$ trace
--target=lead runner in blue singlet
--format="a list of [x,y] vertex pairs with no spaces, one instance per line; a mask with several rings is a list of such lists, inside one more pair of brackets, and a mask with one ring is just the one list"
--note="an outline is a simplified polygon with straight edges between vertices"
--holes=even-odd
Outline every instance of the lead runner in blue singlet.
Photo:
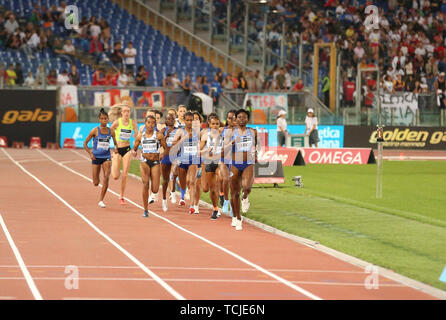
[[156,125],[156,120],[154,116],[146,116],[145,126],[143,132],[137,136],[132,152],[133,156],[136,157],[138,148],[141,143],[142,147],[142,154],[140,166],[141,177],[143,184],[143,188],[142,193],[144,209],[143,217],[148,217],[148,206],[149,202],[148,197],[149,186],[151,181],[152,198],[156,201],[160,184],[160,147],[164,147],[164,157],[166,154],[167,147],[164,135],[155,129]]
[[[93,185],[98,186],[100,182],[100,171],[102,166],[104,179],[100,196],[99,207],[105,208],[106,206],[103,201],[108,188],[109,178],[111,171],[111,164],[110,141],[112,138],[115,146],[114,152],[118,153],[117,142],[115,138],[115,132],[108,128],[107,125],[109,117],[102,107],[98,116],[100,122],[100,126],[93,128],[83,143],[84,148],[90,156],[92,160],[92,169]],[[93,137],[93,147],[92,151],[88,148],[88,144]]]
[[246,126],[249,120],[250,113],[246,110],[240,108],[236,113],[237,126],[234,130],[232,137],[233,148],[232,151],[232,158],[231,171],[233,174],[230,187],[231,191],[231,204],[234,216],[232,225],[236,227],[236,230],[242,230],[242,218],[240,214],[240,189],[243,188],[243,193],[241,201],[241,208],[243,213],[246,213],[249,209],[250,203],[248,197],[251,191],[251,188],[254,181],[254,165],[257,161],[257,131]]

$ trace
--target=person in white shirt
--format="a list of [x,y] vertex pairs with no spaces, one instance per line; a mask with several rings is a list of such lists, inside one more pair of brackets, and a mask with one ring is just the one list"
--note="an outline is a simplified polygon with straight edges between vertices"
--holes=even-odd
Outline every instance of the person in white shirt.
[[357,45],[354,49],[354,57],[356,61],[361,61],[365,53],[364,47],[363,49],[360,42],[358,40]]
[[26,78],[25,77],[24,86],[27,87],[33,87],[36,81],[35,80],[33,76],[32,72],[28,72],[28,74]]
[[180,88],[181,84],[181,82],[176,73],[174,73],[172,77],[172,81],[174,89]]
[[99,38],[99,36],[101,33],[101,28],[95,21],[90,27],[90,33],[91,37],[95,37]]
[[130,40],[127,44],[127,47],[124,51],[124,53],[126,68],[127,71],[132,71],[134,74],[135,58],[137,54],[137,50],[133,47],[133,44]]
[[60,86],[67,85],[69,81],[69,76],[68,78],[67,70],[63,70],[61,74],[58,75],[57,80],[57,85]]
[[316,115],[315,117],[314,111],[311,107],[310,109],[309,107],[307,116],[305,120],[305,124],[306,126],[304,135],[309,135],[309,144],[311,148],[314,144],[317,149],[319,140],[318,133],[318,121]]
[[118,86],[120,87],[124,87],[128,85],[128,78],[124,71],[123,67],[120,72],[120,74],[118,80]]
[[287,125],[286,118],[287,112],[283,110],[282,110],[278,113],[278,117],[276,121],[277,125],[277,132],[278,146],[281,147],[285,145],[286,145],[286,138],[288,133],[287,129]]

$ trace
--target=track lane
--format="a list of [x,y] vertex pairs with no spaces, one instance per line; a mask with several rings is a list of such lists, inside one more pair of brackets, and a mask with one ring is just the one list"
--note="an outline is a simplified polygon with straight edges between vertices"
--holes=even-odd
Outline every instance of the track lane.
[[[378,275],[378,283],[382,284],[378,290],[365,288],[365,280],[371,275],[361,268],[327,254],[285,238],[264,231],[245,223],[243,232],[235,232],[234,228],[229,227],[230,219],[224,215],[216,221],[208,221],[211,213],[208,209],[200,208],[200,215],[191,216],[185,213],[186,208],[178,210],[177,206],[172,207],[169,201],[169,211],[165,214],[161,208],[161,200],[148,208],[180,225],[243,256],[269,270],[276,269],[296,269],[307,270],[307,272],[296,273],[274,272],[278,275],[290,281],[300,282],[299,286],[325,299],[436,299],[430,295],[388,278]],[[131,199],[138,203],[140,202],[141,182],[132,178],[128,179],[127,193]],[[81,163],[76,162],[68,165],[71,169],[88,176],[88,167]],[[345,274],[321,273],[314,273],[314,270],[337,270],[352,272],[353,276],[346,277]],[[63,159],[65,154],[44,150],[47,154]],[[78,151],[67,152],[82,158],[85,157]],[[139,211],[136,207],[135,213]]]

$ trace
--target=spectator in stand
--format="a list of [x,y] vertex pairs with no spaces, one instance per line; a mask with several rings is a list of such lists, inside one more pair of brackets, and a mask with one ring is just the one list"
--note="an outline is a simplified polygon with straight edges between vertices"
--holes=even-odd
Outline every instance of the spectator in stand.
[[345,80],[343,87],[344,97],[345,107],[353,107],[354,105],[354,93],[356,89],[356,86],[355,81],[354,83],[350,77],[346,82]]
[[256,70],[254,77],[255,88],[256,92],[260,92],[262,89],[263,84],[264,80],[259,70]]
[[136,86],[136,80],[134,76],[133,72],[129,71],[127,73],[127,86]]
[[193,85],[193,88],[194,92],[203,92],[202,85],[202,76],[200,75],[199,74],[196,78],[196,80]]
[[202,89],[204,94],[208,95],[210,94],[210,90],[209,83],[207,81],[207,76],[203,76],[202,79]]
[[239,72],[237,79],[238,83],[238,89],[240,89],[246,92],[249,89],[248,86],[247,82],[243,74],[243,72]]
[[167,89],[172,90],[174,89],[174,85],[173,83],[171,74],[170,73],[168,74],[167,75],[166,79],[163,79],[162,84],[162,86],[165,88],[169,88]]
[[182,83],[183,95],[182,104],[188,106],[192,91],[192,81],[190,75],[191,74],[187,74],[185,78]]
[[122,65],[123,67],[123,63],[124,53],[122,52],[121,43],[119,42],[115,42],[114,44],[114,48],[113,52],[110,57],[110,60],[116,68],[121,69]]
[[45,74],[43,65],[39,65],[39,66],[36,73],[35,77],[36,85],[39,86],[43,86],[47,80],[46,74]]
[[47,77],[47,81],[48,85],[57,85],[58,76],[56,71],[55,69],[51,69],[50,72]]
[[284,73],[284,69],[280,67],[279,72],[276,77],[277,90],[282,90],[286,91],[285,81],[286,81],[285,75]]
[[57,77],[57,85],[59,86],[63,86],[68,84],[69,83],[69,79],[68,75],[67,70],[64,69]]
[[[118,86],[121,87],[126,87],[128,84],[128,79],[126,74],[123,67],[122,69],[121,67],[120,73],[118,79]],[[130,72],[133,72],[129,70],[128,72],[132,73]]]
[[26,45],[23,45],[22,47],[28,56],[29,59],[34,59],[33,52],[33,51],[37,50],[40,43],[40,38],[36,32],[36,31],[34,28],[32,31],[28,33]]
[[93,15],[90,19],[89,25],[89,29],[90,35],[91,37],[95,37],[99,39],[99,38],[101,34],[101,28],[96,20],[96,17],[94,16]]
[[100,17],[99,24],[99,25],[101,29],[100,39],[102,42],[104,46],[104,50],[107,52],[109,52],[111,48],[110,47],[110,42],[111,36],[110,31],[110,27],[108,23],[105,19],[101,18]]
[[69,84],[73,85],[77,85],[76,86],[80,84],[80,76],[77,70],[76,64],[71,66],[71,71],[69,75]]
[[29,87],[30,88],[34,87],[36,82],[33,76],[33,73],[30,71],[25,79],[24,84],[25,87]]
[[64,49],[64,47],[61,42],[60,39],[56,38],[54,44],[53,49],[55,54],[56,54],[61,58],[71,63],[72,64],[73,62],[70,56],[66,55]]
[[125,62],[126,66],[126,70],[134,72],[135,60],[135,58],[137,54],[137,50],[133,47],[133,44],[130,40],[127,44],[127,48],[124,51]]
[[17,77],[15,83],[20,86],[23,85],[24,81],[23,71],[22,68],[21,63],[16,63],[15,72]]
[[149,74],[148,70],[147,73],[142,65],[138,67],[138,72],[136,76],[136,86],[146,86],[146,81]]
[[405,91],[405,83],[402,78],[402,76],[401,74],[397,74],[396,80],[394,80],[394,90],[397,92],[401,92]]
[[218,74],[216,74],[213,81],[210,85],[210,94],[213,100],[213,103],[214,107],[217,107],[219,102],[219,97],[223,92],[221,85],[219,81],[219,77]]
[[231,79],[232,85],[232,89],[238,89],[240,83],[238,77],[234,74],[236,73],[232,74]]
[[365,54],[365,51],[363,47],[362,46],[360,41],[358,41],[356,47],[354,49],[354,62],[357,63],[362,60]]
[[93,75],[92,80],[92,86],[99,86],[104,84],[103,73],[101,69],[96,69]]
[[104,85],[109,86],[117,86],[118,84],[117,82],[119,77],[119,73],[117,69],[113,68],[109,68],[111,69],[108,69],[105,79]]
[[99,64],[99,60],[101,55],[103,51],[103,47],[101,42],[100,42],[98,37],[92,36],[90,43],[90,53],[95,59],[96,57],[96,64]]
[[16,81],[17,77],[16,73],[14,69],[14,65],[12,64],[10,64],[8,69],[6,72],[6,84],[10,86],[14,86],[16,85]]
[[299,92],[303,91],[304,87],[303,79],[299,78],[296,84],[292,89],[292,91]]
[[9,18],[5,23],[4,25],[7,37],[8,38],[12,36],[16,30],[17,29],[19,28],[19,25],[15,18],[15,15],[11,13],[10,15],[9,13]]
[[255,79],[253,71],[248,71],[248,73],[246,79],[247,83],[247,87],[248,87],[250,92],[258,92],[258,89],[256,87]]
[[176,73],[174,73],[172,77],[173,88],[176,89],[180,88],[181,86],[181,82]]
[[64,54],[71,58],[72,64],[74,63],[74,58],[76,54],[76,52],[75,48],[71,42],[71,40],[67,39],[65,45],[63,46],[63,50]]
[[227,90],[232,90],[233,88],[232,80],[232,76],[229,72],[224,79],[222,84],[224,89]]
[[289,70],[289,69],[290,68],[286,67],[284,69],[283,67],[285,79],[285,90],[288,91],[291,89],[291,76]]
[[15,50],[20,49],[21,45],[22,47],[22,42],[20,37],[21,36],[17,34],[12,37],[10,42],[9,43],[8,47]]
[[384,75],[383,79],[383,83],[384,91],[391,94],[395,93],[394,84],[391,77],[388,75]]

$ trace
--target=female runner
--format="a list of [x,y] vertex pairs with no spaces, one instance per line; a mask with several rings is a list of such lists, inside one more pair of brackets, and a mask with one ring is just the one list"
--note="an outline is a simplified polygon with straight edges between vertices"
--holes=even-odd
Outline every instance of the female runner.
[[[170,150],[173,144],[174,139],[177,131],[177,128],[174,127],[175,123],[175,117],[171,114],[168,113],[165,122],[166,126],[163,132],[166,142],[167,148],[164,153],[165,155],[161,162],[161,168],[163,179],[162,192],[163,190],[163,197],[162,206],[164,211],[168,210],[166,195],[170,180],[171,171],[172,165],[172,161],[177,158],[174,154],[171,160],[170,155]],[[174,184],[171,190],[171,201],[175,193]]]
[[136,158],[138,147],[141,143],[142,147],[142,154],[140,166],[140,169],[143,186],[142,194],[144,210],[143,217],[148,217],[148,203],[149,205],[148,197],[149,185],[151,181],[152,197],[156,200],[160,184],[160,149],[161,145],[165,150],[168,150],[164,136],[161,132],[155,130],[156,124],[156,119],[152,116],[146,117],[144,131],[136,138],[132,153]]
[[110,128],[115,133],[118,149],[118,153],[113,155],[112,168],[112,175],[115,180],[119,179],[121,172],[120,174],[121,162],[123,167],[121,183],[120,204],[125,205],[126,204],[124,197],[124,193],[126,186],[126,182],[130,165],[130,148],[131,150],[130,139],[132,136],[132,131],[134,137],[136,137],[137,127],[136,120],[130,119],[131,107],[131,101],[123,101],[125,102],[119,106],[121,107],[120,118],[114,121]]
[[240,214],[240,188],[243,187],[242,206],[242,210],[245,214],[249,209],[250,203],[248,197],[249,196],[254,179],[254,165],[257,160],[257,131],[254,129],[246,127],[250,116],[249,112],[243,109],[239,109],[236,113],[237,125],[232,136],[233,147],[232,150],[232,160],[231,171],[233,174],[230,185],[231,193],[231,204],[235,220],[235,222],[233,217],[233,225],[235,224],[236,230],[242,230],[242,218]]
[[[199,203],[203,187],[203,184],[207,181],[204,179],[202,179],[202,175],[204,172],[202,171],[202,167],[199,167],[197,173],[195,197],[193,204],[195,212],[197,215],[199,212]],[[202,128],[203,121],[204,119],[202,115],[198,112],[194,110],[193,114],[195,123],[199,123],[199,127]],[[204,131],[203,129],[200,129],[200,140],[201,142],[201,138]]]
[[[100,172],[102,167],[104,178],[103,184],[100,196],[99,206],[102,208],[106,207],[103,201],[108,188],[111,165],[110,140],[112,137],[115,146],[114,153],[118,152],[116,139],[115,138],[115,133],[107,127],[108,119],[108,115],[102,107],[98,116],[100,124],[100,126],[93,128],[83,143],[84,148],[89,154],[92,161],[92,169],[93,185],[98,186],[100,182]],[[93,147],[92,151],[88,148],[88,144],[93,137]]]
[[183,190],[185,190],[189,187],[190,205],[189,213],[194,213],[195,209],[193,205],[195,197],[196,183],[197,172],[199,167],[201,166],[200,161],[199,149],[200,137],[200,126],[198,122],[193,122],[194,117],[192,112],[187,112],[184,117],[185,119],[185,128],[177,130],[175,141],[172,146],[180,146],[179,166],[178,164],[180,185],[182,190],[182,195],[180,204],[185,203]]
[[213,212],[211,218],[213,220],[217,219],[220,215],[218,209],[218,192],[219,186],[217,183],[216,178],[218,174],[223,144],[223,140],[219,129],[220,127],[220,122],[216,113],[211,113],[208,117],[208,129],[204,129],[202,135],[200,148],[202,151],[202,163],[204,163],[205,168],[203,188],[203,192],[210,192],[210,196],[213,206]]

